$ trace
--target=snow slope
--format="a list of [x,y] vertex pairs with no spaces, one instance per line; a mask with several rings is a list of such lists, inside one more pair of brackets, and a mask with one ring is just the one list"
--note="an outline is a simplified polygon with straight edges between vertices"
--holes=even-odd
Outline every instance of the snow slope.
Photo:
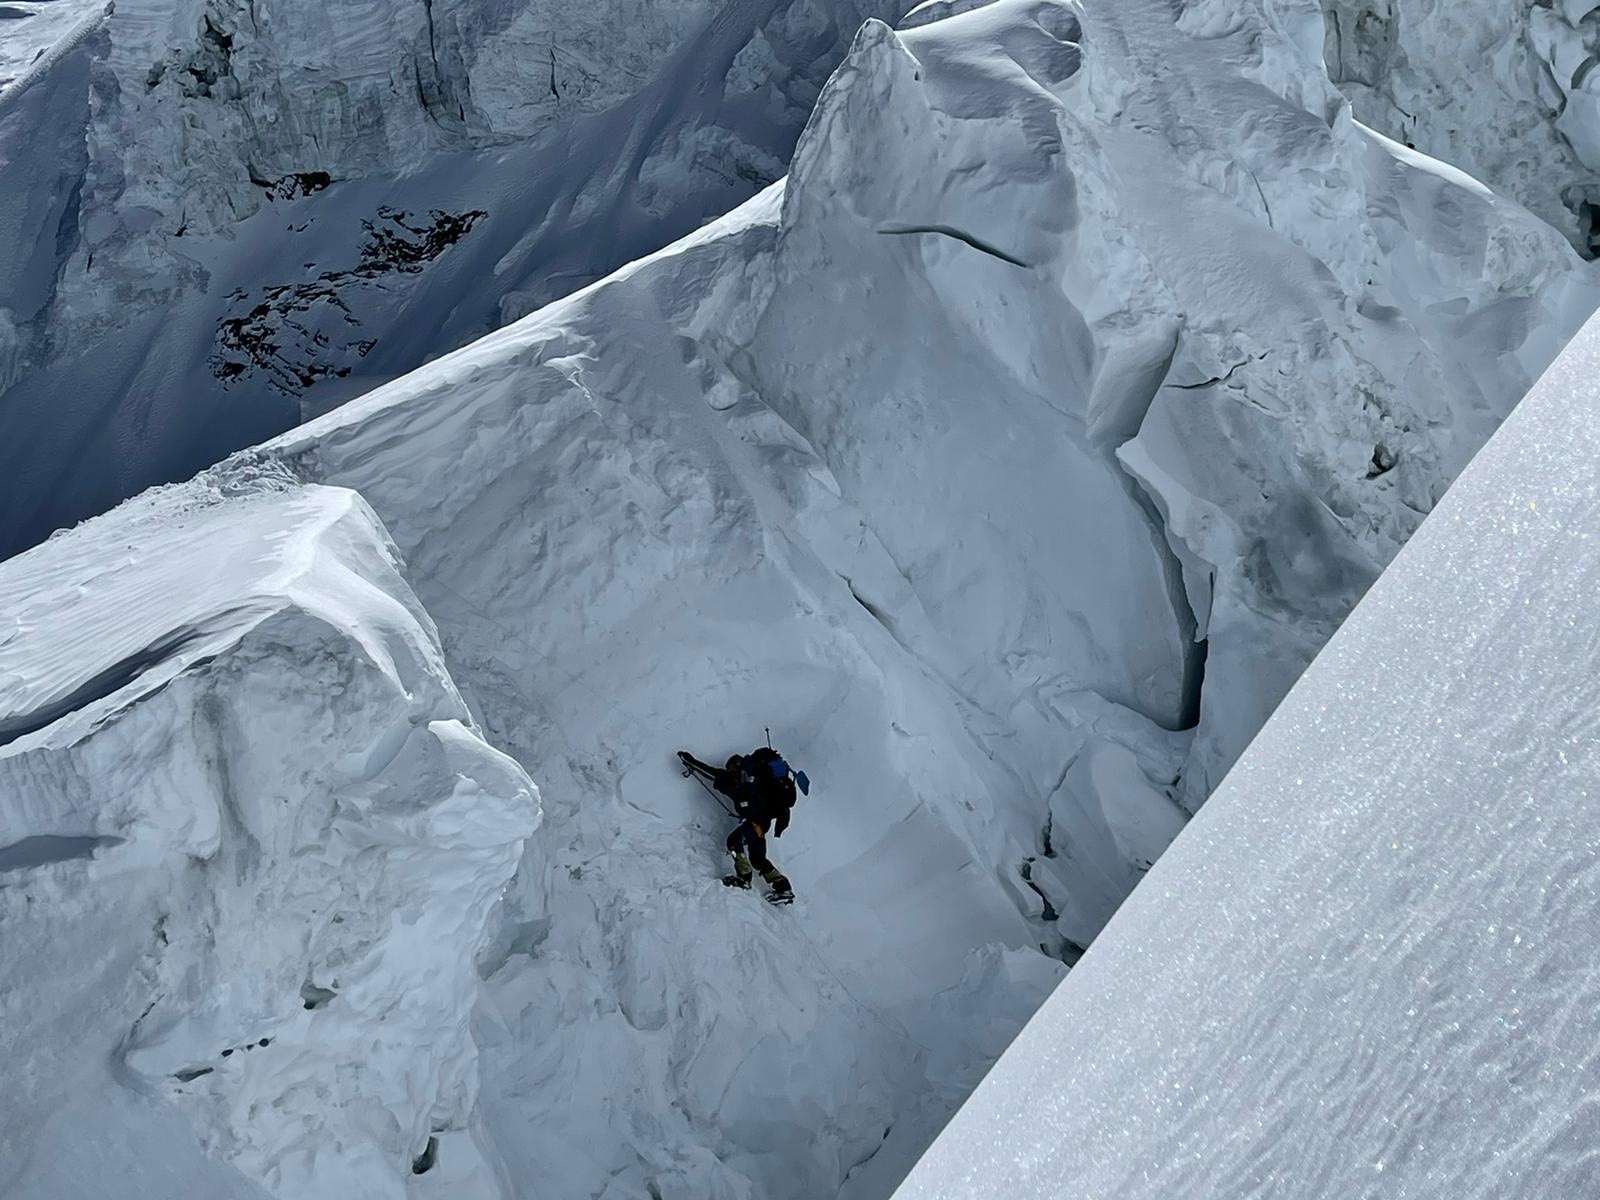
[[723,213],[781,175],[810,107],[864,16],[898,16],[896,0],[611,0],[603,4],[542,0],[363,0],[331,7],[313,0],[126,0],[114,6],[19,0],[0,6],[0,75],[19,74],[0,86],[0,235],[15,252],[0,255],[0,552],[8,555],[153,483],[180,478],[298,422],[302,401],[318,412],[581,286]]
[[1455,165],[1521,203],[1562,231],[1590,258],[1600,251],[1600,77],[1592,71],[1600,55],[1600,4],[1592,0],[1533,0],[1437,3],[1432,0],[1324,0],[1328,72],[1351,101],[1358,119],[1402,142]]
[[432,1140],[449,1148],[456,1185],[492,1190],[494,1170],[474,1146],[478,1055],[466,1023],[478,989],[473,955],[536,818],[537,792],[519,766],[482,742],[443,666],[430,622],[396,572],[392,547],[364,503],[346,490],[300,487],[269,470],[161,490],[5,565],[0,588],[0,912],[7,982],[0,988],[0,1047],[10,1085],[0,1106],[0,1192],[9,1197],[149,1195],[398,1197],[431,1194],[410,1169]]
[[[357,488],[384,517],[442,634],[453,672],[492,737],[540,778],[549,809],[509,904],[479,1037],[493,1049],[482,1102],[516,1181],[556,1174],[564,1194],[882,1195],[1007,1033],[1007,1021],[1055,978],[1034,947],[1071,960],[1221,775],[1313,654],[1595,299],[1588,273],[1557,233],[1470,179],[1357,127],[1321,70],[1316,6],[1134,3],[998,3],[897,34],[869,23],[820,102],[786,183],[680,244],[293,433],[267,449],[307,478]],[[705,796],[671,774],[671,750],[685,745],[708,757],[750,748],[767,725],[819,787],[774,855],[802,891],[795,910],[776,914],[716,886],[723,823]]]
[[8,0],[0,20],[5,22],[0,39],[0,90],[5,89],[31,69],[36,69],[52,48],[70,40],[74,30],[103,13],[107,0]]
[[[1008,773],[971,744],[957,696],[908,656],[835,571],[884,604],[913,602],[882,545],[815,455],[764,406],[747,402],[721,413],[707,404],[705,372],[656,307],[697,276],[727,270],[735,287],[769,224],[723,226],[631,276],[514,328],[295,435],[279,448],[305,476],[356,480],[391,516],[419,593],[441,624],[453,670],[491,737],[539,775],[549,836],[531,845],[509,903],[477,1036],[485,1051],[483,1107],[516,1188],[565,1194],[755,1196],[882,1195],[1061,972],[1036,944],[1060,945],[1016,868],[1035,851],[1041,811],[998,822],[987,801],[1012,790]],[[716,758],[760,743],[762,725],[817,782],[793,829],[771,851],[803,893],[786,911],[721,887],[727,817],[675,768],[676,747]],[[1096,720],[1145,736],[1148,756],[1174,769],[1168,738],[1133,714],[1084,703]]]
[[1302,679],[1217,793],[1000,1062],[896,1196],[903,1197],[1432,1196],[1585,1196],[1594,1188],[1598,1018],[1591,950],[1596,912],[1596,743],[1595,526],[1600,520],[1593,466],[1600,453],[1600,323],[1590,323],[1473,463]]
[[[546,811],[487,930],[469,1036],[480,1052],[477,1103],[460,1087],[419,1188],[458,1179],[449,1195],[770,1198],[884,1196],[1214,785],[1333,629],[1596,301],[1591,273],[1557,232],[1469,178],[1357,126],[1321,67],[1321,12],[1313,0],[1004,0],[924,11],[904,34],[869,22],[819,101],[786,181],[672,246],[218,468],[208,487],[291,473],[313,498],[353,488],[384,523],[482,735],[538,778]],[[758,744],[763,726],[816,784],[773,853],[802,896],[784,911],[720,887],[726,817],[673,766],[679,746],[711,759]],[[188,1115],[218,1155],[278,1196],[342,1195],[348,1176],[273,1177],[225,1134],[236,1093],[222,1070]],[[385,1090],[394,1137],[351,1143],[402,1166],[429,1122]],[[50,703],[55,635],[21,637],[14,672]],[[328,713],[325,688],[259,709],[294,714],[293,747]],[[0,568],[22,597],[49,586],[31,567],[75,543],[68,537]],[[142,500],[73,534],[102,546],[137,518]],[[473,229],[439,259],[469,292]],[[467,159],[406,187],[468,187]],[[191,553],[241,537],[225,508]],[[224,565],[215,593],[254,592],[249,569]],[[15,1002],[44,1008],[56,985],[43,969]],[[44,608],[124,603],[90,585]],[[21,836],[99,837],[31,816]],[[432,980],[467,1002],[454,957]],[[498,858],[472,881],[490,892],[506,879]],[[71,1164],[34,1160],[44,1190]],[[309,923],[320,892],[283,914]],[[345,752],[306,771],[337,777]],[[452,896],[466,881],[437,867]]]

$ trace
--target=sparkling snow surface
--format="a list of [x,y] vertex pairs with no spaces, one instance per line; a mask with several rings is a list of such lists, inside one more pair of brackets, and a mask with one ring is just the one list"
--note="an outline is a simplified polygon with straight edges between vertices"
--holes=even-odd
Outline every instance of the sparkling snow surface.
[[1011,1048],[897,1194],[900,1200],[1129,1197],[1588,1196],[1600,1174],[1600,988],[1592,953],[1600,901],[1600,441],[1600,321],[1572,344],[1471,466],[1302,679],[1222,786]]

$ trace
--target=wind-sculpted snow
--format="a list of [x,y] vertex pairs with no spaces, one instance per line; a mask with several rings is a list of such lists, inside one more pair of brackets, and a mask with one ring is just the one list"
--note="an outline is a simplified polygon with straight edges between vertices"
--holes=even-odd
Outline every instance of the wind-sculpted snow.
[[[1551,229],[1461,175],[1362,130],[1306,52],[1315,11],[1302,4],[1283,17],[1221,2],[1184,9],[1144,1],[1119,5],[992,5],[895,37],[869,26],[797,154],[772,296],[746,353],[763,394],[873,508],[897,513],[883,537],[921,592],[967,632],[1021,634],[985,654],[1039,690],[1084,685],[1167,726],[1200,726],[1180,792],[1195,807],[1354,602],[1596,299],[1590,276]],[[1056,471],[1012,447],[1037,445],[1021,422],[1043,417],[1083,453],[1137,484],[1121,508],[1158,528],[1181,586],[1173,622],[1204,649],[1150,658],[1160,624],[1141,617],[1119,651],[1116,619],[1075,595],[1114,596],[1118,616],[1140,611],[1128,549],[1133,540],[1107,530],[1116,508],[1084,493],[1048,500],[1037,480]],[[1008,584],[957,614],[940,594],[951,571],[918,567],[968,523],[967,545],[1002,506],[1010,529],[1062,528],[1062,550],[1037,541],[1018,551],[1019,569],[1048,583],[1050,617],[1007,617],[1007,605],[1026,592]],[[938,483],[956,501],[934,521],[916,484],[930,461],[950,464]],[[958,427],[945,410],[1012,398],[1022,413]],[[1068,646],[1099,649],[1128,674],[1116,690],[1072,658]],[[1092,471],[1075,465],[1054,486],[1083,489]],[[1092,639],[1067,631],[1075,608]]]
[[1591,258],[1600,252],[1600,76],[1592,71],[1600,57],[1600,4],[1593,0],[1454,0],[1321,0],[1326,13],[1326,55],[1330,75],[1352,101],[1357,118],[1396,139],[1464,169],[1555,225]]
[[[869,22],[820,99],[786,181],[677,244],[233,461],[217,481],[293,472],[305,487],[270,505],[326,504],[354,489],[384,522],[482,734],[538,778],[547,806],[478,954],[475,923],[509,874],[514,827],[471,863],[403,853],[360,912],[405,914],[341,953],[383,957],[360,1009],[299,941],[266,925],[265,946],[196,978],[243,980],[173,1034],[154,1016],[122,1060],[132,1090],[185,1089],[160,1118],[279,1195],[340,1195],[405,1179],[443,1195],[870,1199],[885,1195],[1227,769],[1313,655],[1596,300],[1588,270],[1558,233],[1468,177],[1361,128],[1322,69],[1321,12],[1313,0],[1004,0],[928,6],[903,34]],[[433,721],[465,718],[415,614],[406,655],[373,649],[368,621],[292,619],[295,633],[198,662],[255,602],[267,531],[301,526],[238,501],[137,582],[152,595],[211,565],[234,583],[94,641],[93,662],[70,659],[68,630],[109,628],[73,589],[46,603],[57,631],[28,640],[4,754],[81,727],[153,752],[257,714],[272,730],[225,746],[308,747],[232,773],[319,812],[391,760],[391,800],[428,807],[451,772],[396,752],[419,709]],[[464,305],[501,302],[523,267],[487,250],[506,219],[474,189],[489,159],[466,156],[389,185],[277,178],[293,204],[404,213],[405,246],[435,246],[423,214],[487,213],[423,268]],[[815,784],[772,853],[800,894],[788,910],[722,887],[726,815],[674,767],[680,746],[711,760],[758,744],[763,727]],[[3,848],[38,878],[98,870],[140,843],[60,787]],[[294,824],[255,861],[281,929],[319,929],[337,840]],[[262,1071],[309,1130],[323,1067],[362,1052],[336,1079],[378,1100],[335,1108],[348,1125],[289,1144],[343,1149],[305,1165],[278,1142],[290,1125],[241,1118],[229,1071]],[[18,560],[18,596],[46,595],[76,537],[138,547],[137,505]],[[250,697],[156,737],[140,729],[248,651]],[[393,1009],[420,1051],[369,1056],[366,1021]],[[339,305],[288,289],[237,300],[338,322]],[[331,268],[380,296],[390,274],[352,246]],[[410,597],[375,550],[357,573],[405,608]],[[105,1024],[130,1030],[158,985],[135,982]],[[281,1075],[280,1055],[335,1019],[353,1021],[293,1060],[313,1075]],[[65,962],[29,973],[35,1005],[76,978]],[[499,821],[517,788],[484,782],[475,812]],[[184,829],[184,790],[161,788],[159,827]],[[483,983],[467,1032],[460,965],[471,958]],[[63,1185],[64,1157],[34,1156],[39,1188]],[[386,966],[425,941],[425,982]],[[38,1022],[41,1055],[77,1025]],[[125,906],[132,929],[154,927],[144,899]],[[423,346],[434,312],[400,323]],[[283,986],[313,1006],[282,1016]],[[109,720],[129,688],[147,698]]]
[[493,1168],[474,1147],[478,1052],[466,1026],[479,986],[473,960],[488,918],[535,823],[537,793],[519,766],[481,741],[441,661],[431,623],[398,575],[392,547],[364,502],[345,490],[295,486],[278,473],[246,470],[151,494],[0,567],[0,915],[6,969],[0,983],[0,1046],[9,1085],[0,1099],[0,1194],[54,1200],[60,1196],[395,1197],[453,1193],[412,1168],[424,1155],[449,1155],[452,1187],[492,1189]]
[[1597,613],[1600,322],[1589,325],[1481,453],[1301,680],[1216,794],[974,1095],[898,1194],[904,1200],[1124,1196],[1579,1196],[1593,1189],[1600,1008],[1590,950],[1597,914],[1596,824],[1600,822]]
[[[538,775],[548,803],[486,966],[484,1114],[516,1191],[546,1180],[561,1195],[882,1196],[1035,999],[1089,940],[1236,756],[1319,647],[1595,300],[1584,266],[1556,232],[1465,176],[1362,129],[1322,72],[1315,5],[1033,2],[999,2],[897,33],[869,23],[819,103],[787,183],[651,259],[286,436],[266,449],[308,479],[358,488],[393,532],[461,685],[492,739]],[[763,725],[818,784],[773,854],[802,897],[789,911],[719,887],[723,814],[671,766],[680,745],[712,758],[758,743]]]
[[[0,11],[0,233],[13,253],[0,260],[0,557],[157,482],[183,478],[239,449],[329,408],[596,279],[726,211],[781,176],[812,104],[863,17],[898,17],[898,0],[607,0],[366,0],[329,6],[318,0],[129,0],[86,7],[78,0],[7,0]],[[373,230],[393,232],[392,213],[413,229],[456,229],[424,259],[368,259]]]
[[[1006,774],[972,744],[951,689],[927,674],[853,594],[909,601],[909,587],[827,468],[768,408],[739,392],[660,311],[690,301],[727,315],[701,287],[724,287],[734,311],[771,235],[769,205],[543,317],[533,319],[294,435],[278,449],[309,476],[350,479],[392,515],[419,593],[441,622],[454,670],[494,742],[533,767],[546,798],[548,836],[530,846],[498,940],[477,1035],[485,1049],[483,1112],[517,1189],[565,1194],[783,1196],[883,1195],[1014,1027],[1059,978],[1060,964],[1036,952],[1039,939],[1059,944],[1017,868],[1036,849],[1038,813],[997,823],[985,798],[1006,793]],[[727,818],[702,791],[677,776],[672,751],[683,745],[715,758],[760,741],[763,722],[818,783],[773,854],[803,889],[800,903],[783,911],[721,886]],[[1101,704],[1108,726],[1160,734],[1144,721]]]

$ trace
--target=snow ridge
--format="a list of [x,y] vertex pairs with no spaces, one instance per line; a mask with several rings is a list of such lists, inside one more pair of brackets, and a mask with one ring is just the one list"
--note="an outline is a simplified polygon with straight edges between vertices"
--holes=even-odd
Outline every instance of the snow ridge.
[[[995,3],[899,34],[869,22],[817,106],[787,182],[671,249],[298,430],[268,448],[307,478],[357,488],[385,518],[442,633],[453,671],[495,741],[538,772],[552,807],[507,908],[506,957],[489,979],[496,1069],[485,1078],[484,1109],[514,1151],[513,1179],[561,1166],[566,1191],[675,1187],[709,1195],[875,1195],[941,1119],[1020,999],[1085,946],[1595,297],[1587,270],[1556,232],[1466,177],[1361,128],[1314,58],[1315,7],[1138,3]],[[713,756],[748,748],[766,723],[822,785],[778,859],[803,892],[794,933],[717,887],[719,828],[703,797],[665,773],[679,745]]]
[[[108,757],[76,765],[77,746],[134,745],[203,779],[262,780],[259,800],[276,815],[258,860],[221,817],[220,784],[152,790],[139,819],[261,873],[280,900],[265,965],[195,943],[216,987],[181,993],[123,1057],[133,1085],[166,1090],[237,1187],[283,1195],[526,1194],[864,1199],[885,1195],[1238,755],[1292,682],[1597,298],[1591,272],[1556,231],[1474,180],[1360,127],[1322,68],[1314,0],[1002,0],[897,31],[869,21],[818,100],[787,179],[679,242],[225,464],[205,487],[261,478],[268,493],[161,534],[163,491],[0,567],[31,615],[12,648],[17,738],[0,752],[45,779],[117,777]],[[722,887],[724,815],[672,766],[680,746],[712,759],[752,748],[769,724],[778,747],[817,782],[774,854],[801,894],[785,911]],[[143,843],[59,781],[6,842],[32,882],[96,869]],[[310,972],[327,892],[368,850],[376,840],[380,894],[356,893],[363,912],[399,914]],[[340,1155],[301,1160],[290,1125],[246,1123],[234,1101],[312,1095],[342,1086]],[[490,213],[427,269],[500,302],[506,228]],[[408,213],[473,211],[471,156],[409,180]],[[62,658],[67,628],[121,629],[187,570],[206,598],[107,635],[105,655]],[[60,1060],[91,1074],[150,997],[139,983]],[[227,721],[197,716],[220,674],[258,731],[234,737]],[[545,820],[516,855],[526,782],[477,732],[540,780]],[[123,563],[97,584],[88,567],[145,532],[179,551]],[[341,1059],[396,1013],[415,1013],[362,1073]],[[277,1052],[326,1030],[336,1040],[286,1073]],[[109,1123],[138,1131],[177,1119],[165,1101]],[[67,1168],[36,1155],[29,1185],[46,1194]],[[243,894],[228,888],[214,904],[239,929]],[[346,1008],[348,959],[373,981]],[[413,1059],[409,1047],[438,1025],[438,1048]],[[480,815],[492,829],[439,838]],[[126,905],[137,928],[155,902]]]
[[[0,234],[24,252],[0,263],[0,556],[9,555],[152,484],[182,478],[535,309],[694,229],[780,177],[812,102],[864,16],[898,16],[896,0],[754,0],[750,3],[541,0],[369,0],[332,9],[310,0],[257,5],[240,0],[138,0],[98,20],[93,37],[59,40],[0,103]],[[435,254],[374,273],[365,253],[376,234],[455,227],[468,226]],[[52,0],[42,13],[3,25],[42,28],[79,0]]]

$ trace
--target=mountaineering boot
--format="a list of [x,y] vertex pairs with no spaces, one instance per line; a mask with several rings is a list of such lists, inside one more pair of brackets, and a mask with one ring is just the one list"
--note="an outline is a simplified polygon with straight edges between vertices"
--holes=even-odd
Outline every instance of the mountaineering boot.
[[772,904],[791,904],[795,898],[790,881],[780,872],[774,868],[762,873],[771,890],[766,897]]
[[748,890],[752,887],[753,868],[747,856],[741,851],[730,851],[730,855],[733,859],[734,873],[723,878],[724,884],[728,886]]

